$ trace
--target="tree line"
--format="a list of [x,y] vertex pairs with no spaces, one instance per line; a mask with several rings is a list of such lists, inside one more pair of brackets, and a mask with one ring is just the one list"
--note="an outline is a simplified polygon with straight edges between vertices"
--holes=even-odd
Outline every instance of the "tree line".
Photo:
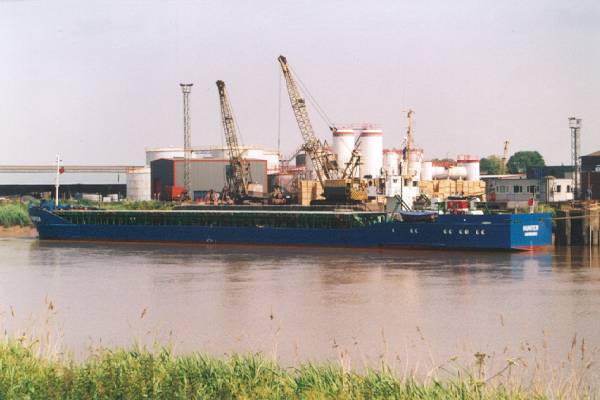
[[[520,151],[513,154],[509,159],[507,163],[507,172],[511,174],[525,173],[528,167],[542,167],[546,165],[543,156],[537,151]],[[491,155],[480,160],[480,169],[482,173],[490,175],[496,175],[501,173],[502,169],[502,159],[495,155]]]

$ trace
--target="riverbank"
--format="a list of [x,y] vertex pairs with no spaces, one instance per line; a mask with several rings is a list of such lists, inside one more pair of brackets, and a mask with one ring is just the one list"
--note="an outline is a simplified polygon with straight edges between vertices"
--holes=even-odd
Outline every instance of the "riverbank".
[[175,356],[165,347],[152,352],[142,349],[99,351],[82,363],[76,363],[71,360],[37,355],[35,345],[26,345],[22,342],[7,340],[0,344],[0,399],[59,399],[104,398],[136,399],[141,398],[166,399],[358,399],[535,399],[557,398],[589,398],[590,393],[576,393],[558,392],[534,385],[512,385],[510,379],[496,384],[493,379],[483,379],[481,363],[473,373],[463,369],[453,378],[442,380],[432,377],[424,379],[400,378],[384,367],[379,370],[367,370],[361,373],[345,370],[340,364],[316,365],[306,364],[291,368],[283,368],[274,362],[257,355],[234,355],[227,358],[216,358],[198,354]]
[[32,226],[14,226],[8,227],[0,226],[0,238],[8,238],[12,237],[23,238],[33,238],[37,236],[37,230]]

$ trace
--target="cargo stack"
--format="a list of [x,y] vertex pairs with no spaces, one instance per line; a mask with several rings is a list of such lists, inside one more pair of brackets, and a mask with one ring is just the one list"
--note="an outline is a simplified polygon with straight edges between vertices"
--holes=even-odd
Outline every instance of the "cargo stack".
[[322,200],[325,198],[322,196],[323,190],[321,185],[319,181],[312,180],[301,180],[299,187],[298,199],[300,204],[304,206],[310,205],[311,201],[316,200]]
[[419,188],[421,192],[426,194],[429,198],[442,198],[444,199],[450,196],[462,195],[467,196],[485,196],[485,181],[474,181],[456,180],[444,179],[442,180],[420,181],[419,184]]

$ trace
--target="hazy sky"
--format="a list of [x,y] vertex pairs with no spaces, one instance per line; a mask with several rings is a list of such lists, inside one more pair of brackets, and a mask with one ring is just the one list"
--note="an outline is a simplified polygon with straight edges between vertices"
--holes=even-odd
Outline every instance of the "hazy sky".
[[[538,149],[550,163],[569,163],[568,116],[575,115],[583,118],[582,153],[600,150],[600,1],[306,1],[24,1],[0,1],[0,164],[51,163],[59,151],[66,163],[144,163],[144,148],[183,144],[180,81],[192,82],[192,145],[223,144],[216,81],[221,78],[227,84],[244,143],[277,147],[280,72],[276,57],[283,54],[333,122],[371,122],[383,125],[386,147],[399,146],[407,126],[403,110],[415,109],[416,143],[425,149],[427,158],[468,153],[482,156],[501,153],[503,140],[511,140],[511,151]],[[286,155],[302,143],[285,91],[281,96],[281,147]],[[327,127],[313,109],[311,115],[319,137],[329,139]]]

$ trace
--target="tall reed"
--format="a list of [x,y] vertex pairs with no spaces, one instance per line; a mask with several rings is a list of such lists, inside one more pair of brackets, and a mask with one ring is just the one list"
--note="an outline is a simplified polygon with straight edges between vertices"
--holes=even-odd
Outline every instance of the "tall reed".
[[590,391],[546,393],[546,389],[532,386],[493,384],[481,377],[482,356],[474,366],[473,373],[463,372],[445,380],[437,378],[419,379],[412,377],[401,379],[387,369],[368,369],[360,373],[345,370],[341,365],[331,364],[316,365],[306,364],[293,368],[284,368],[260,355],[235,355],[223,359],[197,354],[175,356],[167,347],[151,351],[137,347],[127,350],[101,350],[82,363],[77,363],[67,358],[56,358],[41,356],[35,350],[36,343],[5,338],[0,344],[0,399],[246,399],[514,399],[593,398],[594,394]]
[[20,203],[14,202],[7,203],[0,203],[0,225],[5,227],[20,226],[27,226],[31,225],[26,205]]

